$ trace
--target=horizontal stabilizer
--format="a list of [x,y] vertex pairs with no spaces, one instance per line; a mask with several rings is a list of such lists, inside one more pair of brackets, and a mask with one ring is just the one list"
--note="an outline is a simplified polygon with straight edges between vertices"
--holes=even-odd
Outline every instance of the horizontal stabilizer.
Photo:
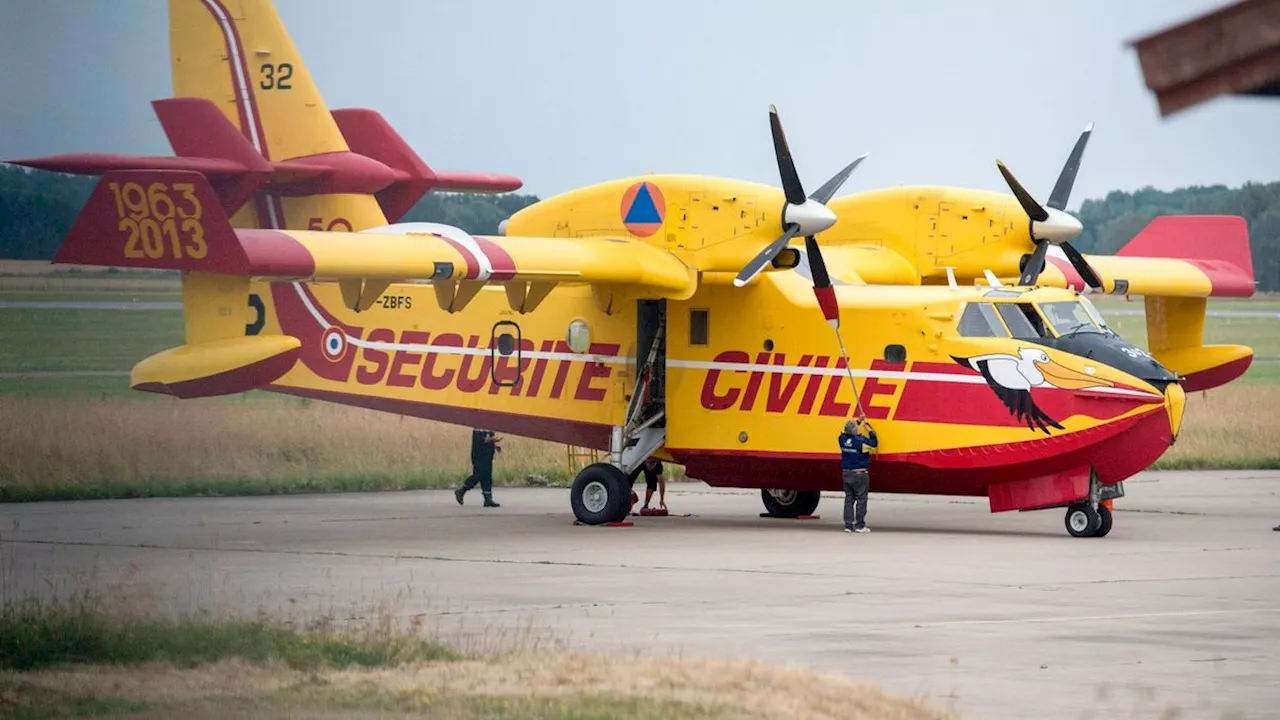
[[388,221],[393,223],[403,217],[423,195],[433,189],[490,193],[510,192],[520,188],[523,182],[517,178],[501,174],[461,172],[438,172],[431,169],[377,111],[361,108],[333,110],[332,115],[350,149],[354,152],[382,163],[394,172],[394,181],[375,194]]

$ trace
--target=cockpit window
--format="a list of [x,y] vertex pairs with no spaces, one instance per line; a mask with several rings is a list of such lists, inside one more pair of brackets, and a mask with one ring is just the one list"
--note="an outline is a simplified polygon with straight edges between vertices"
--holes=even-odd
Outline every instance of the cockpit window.
[[962,314],[958,328],[959,334],[963,337],[1009,337],[1009,333],[1000,321],[990,303],[969,303]]
[[1049,337],[1038,315],[1030,304],[1016,303],[999,303],[996,307],[1015,338],[1028,339],[1035,339]]
[[1098,333],[1102,331],[1086,307],[1082,303],[1073,301],[1043,303],[1039,305],[1060,337],[1077,332],[1087,332]]
[[1079,302],[1085,309],[1096,325],[1104,331],[1108,333],[1112,332],[1109,326],[1101,314],[1090,300],[1084,296],[1079,296]]

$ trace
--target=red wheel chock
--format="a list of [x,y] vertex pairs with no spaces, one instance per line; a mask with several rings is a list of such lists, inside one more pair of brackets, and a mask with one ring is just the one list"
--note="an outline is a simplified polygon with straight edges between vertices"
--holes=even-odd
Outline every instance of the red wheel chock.
[[663,508],[642,508],[637,514],[641,516],[665,516],[669,515],[668,509]]
[[600,525],[591,525],[580,522],[582,521],[575,520],[573,524],[576,526],[603,527],[630,527],[634,526],[634,522],[628,521],[621,521],[605,523]]

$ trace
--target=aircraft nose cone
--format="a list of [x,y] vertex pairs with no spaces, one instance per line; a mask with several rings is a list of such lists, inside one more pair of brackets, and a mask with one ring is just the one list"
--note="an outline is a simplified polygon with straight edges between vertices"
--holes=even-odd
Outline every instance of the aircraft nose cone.
[[1175,440],[1179,432],[1185,405],[1185,393],[1180,384],[1170,383],[1165,390],[1165,404],[1169,419],[1171,432]]
[[1077,238],[1083,230],[1082,224],[1073,215],[1051,208],[1047,208],[1049,216],[1045,221],[1033,222],[1034,236],[1039,240],[1046,240],[1056,246]]

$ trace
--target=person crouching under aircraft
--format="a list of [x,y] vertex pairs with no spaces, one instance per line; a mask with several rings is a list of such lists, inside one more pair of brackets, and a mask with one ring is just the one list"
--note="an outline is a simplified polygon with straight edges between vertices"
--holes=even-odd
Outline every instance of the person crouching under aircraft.
[[850,419],[845,423],[843,432],[839,437],[842,468],[842,482],[845,495],[844,516],[845,532],[868,533],[869,529],[865,522],[869,484],[870,448],[877,448],[878,442],[874,429],[862,418],[856,422]]
[[480,484],[484,498],[484,507],[501,507],[492,499],[492,467],[495,453],[501,451],[500,440],[492,430],[474,429],[472,435],[471,451],[472,473],[455,492],[455,497],[460,506],[464,502],[463,497],[467,491]]
[[[633,470],[629,477],[633,486],[640,473],[644,472],[646,483],[646,494],[641,514],[645,514],[650,510],[649,506],[656,488],[659,490],[659,503],[658,514],[665,514],[667,509],[665,501],[665,478],[663,474],[663,466],[657,458],[649,457],[639,466]],[[636,493],[633,492],[633,502]]]

